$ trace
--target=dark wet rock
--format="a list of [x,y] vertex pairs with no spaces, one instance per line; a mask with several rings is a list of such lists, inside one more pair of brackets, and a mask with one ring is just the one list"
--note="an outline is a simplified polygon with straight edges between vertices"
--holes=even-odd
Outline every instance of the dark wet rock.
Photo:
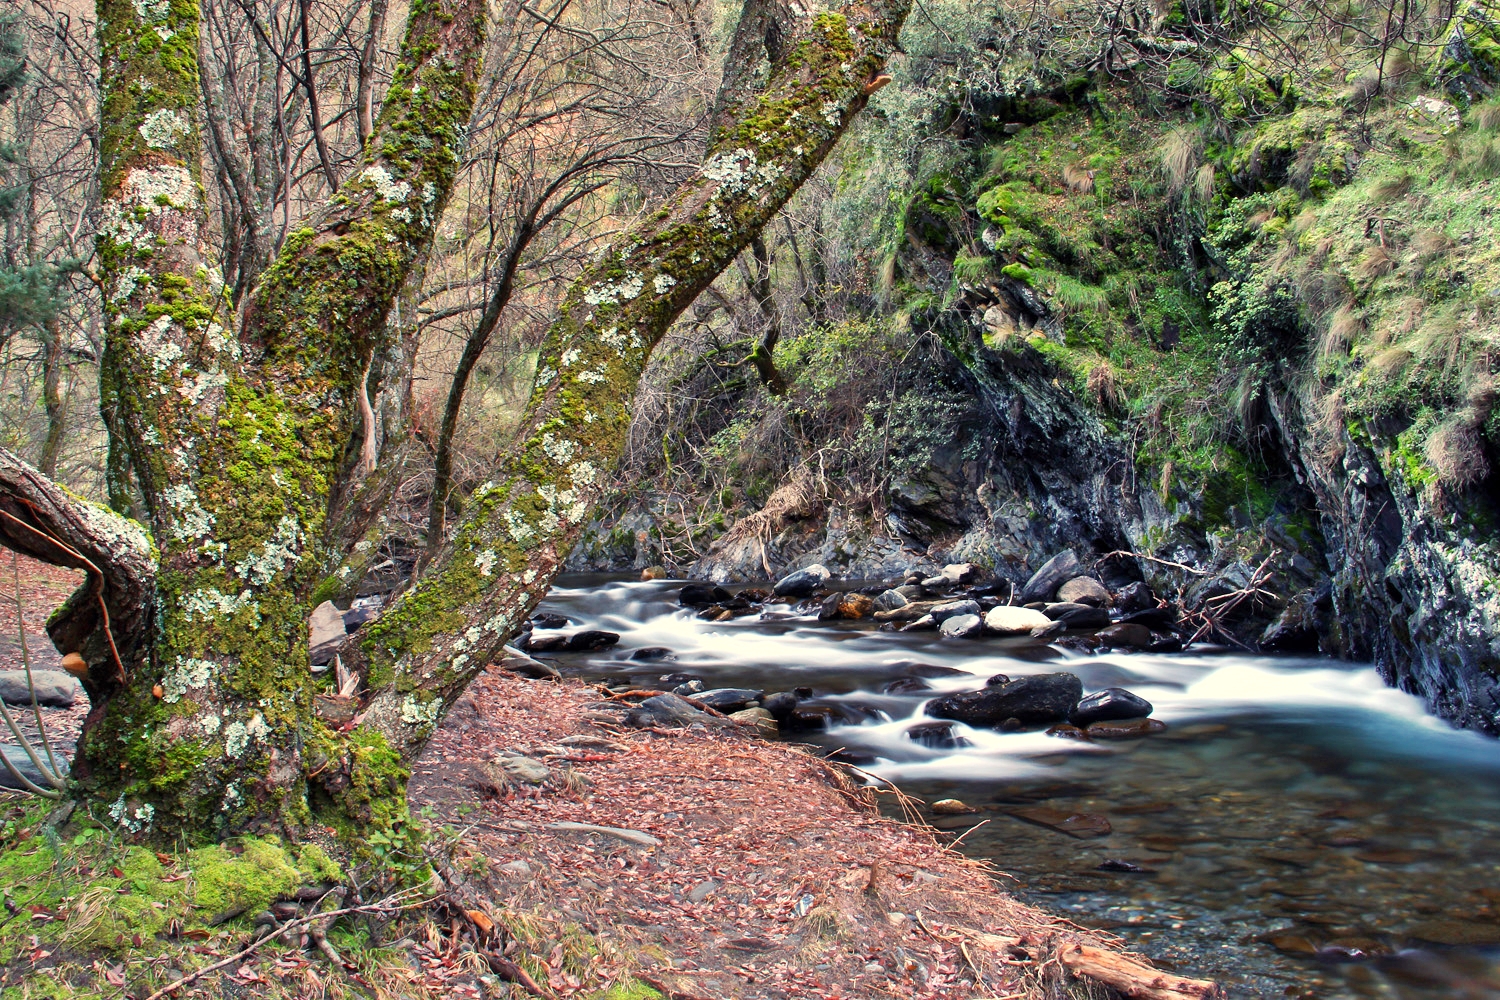
[[989,610],[984,617],[984,623],[988,631],[998,636],[1014,636],[1029,635],[1032,629],[1051,622],[1041,611],[1017,607],[1001,606]]
[[1435,944],[1471,947],[1500,945],[1500,924],[1486,923],[1472,920],[1438,919],[1422,922],[1412,927],[1406,932],[1410,937]]
[[692,583],[683,587],[679,593],[679,603],[685,607],[700,607],[717,604],[722,604],[733,600],[732,595],[721,587],[705,584]]
[[1387,865],[1404,865],[1411,864],[1423,859],[1426,855],[1416,851],[1396,848],[1384,848],[1376,847],[1359,851],[1353,856],[1359,860],[1368,863]]
[[1010,683],[1011,677],[1005,674],[998,673],[986,679],[986,687],[990,687],[999,686]]
[[585,630],[573,634],[567,637],[566,650],[570,652],[589,652],[601,650],[616,645],[620,639],[620,634],[601,630]]
[[1112,596],[1107,588],[1096,579],[1086,576],[1079,576],[1065,582],[1057,590],[1057,601],[1090,605],[1097,607],[1108,607],[1112,602]]
[[701,678],[696,675],[684,672],[672,672],[658,677],[658,683],[665,688],[669,688],[694,681],[701,681]]
[[671,689],[671,693],[683,697],[695,696],[701,694],[705,689],[704,682],[696,678],[681,683],[675,686]]
[[984,623],[978,614],[959,614],[945,619],[940,623],[939,630],[942,635],[949,638],[976,638],[984,634]]
[[764,691],[751,689],[720,688],[704,691],[694,696],[695,700],[701,704],[727,714],[757,705],[764,696]]
[[1069,721],[1075,725],[1086,727],[1094,723],[1145,718],[1151,714],[1153,707],[1148,701],[1123,688],[1112,687],[1090,694],[1080,700],[1069,715]]
[[948,718],[977,727],[1000,727],[1008,720],[1015,719],[1022,726],[1044,726],[1064,720],[1082,696],[1082,682],[1075,674],[1063,672],[1021,677],[1000,685],[987,686],[978,691],[960,693],[935,700],[927,706],[926,714],[938,718]]
[[627,659],[638,662],[653,662],[676,659],[674,651],[667,647],[642,647],[631,651]]
[[1156,599],[1150,587],[1143,582],[1136,581],[1123,587],[1115,594],[1115,605],[1118,610],[1126,614],[1156,607]]
[[1077,726],[1067,723],[1061,723],[1046,730],[1046,735],[1065,739],[1080,740],[1087,740],[1087,733]]
[[908,694],[930,690],[930,685],[922,679],[917,677],[899,677],[885,684],[882,688],[882,693],[889,694]]
[[531,621],[534,628],[541,629],[560,629],[565,628],[570,624],[570,620],[564,615],[551,613],[544,613],[532,616]]
[[1142,737],[1167,730],[1167,725],[1159,720],[1147,718],[1096,722],[1087,726],[1085,731],[1090,739],[1125,739]]
[[1096,866],[1097,870],[1110,872],[1127,873],[1138,873],[1144,871],[1141,866],[1131,862],[1119,859],[1107,859]]
[[1178,621],[1179,616],[1176,608],[1151,608],[1123,615],[1121,619],[1121,623],[1139,624],[1149,628],[1154,631],[1167,632],[1171,631]]
[[1119,623],[1104,629],[1097,633],[1098,641],[1115,648],[1145,649],[1154,641],[1151,630],[1143,625],[1131,623]]
[[1047,639],[1061,635],[1068,629],[1066,623],[1059,621],[1050,621],[1044,625],[1039,625],[1031,630],[1028,634],[1034,639]]
[[835,712],[829,706],[801,706],[794,709],[789,715],[782,728],[788,731],[813,731],[831,728],[835,721]]
[[831,575],[827,569],[819,563],[797,570],[779,579],[773,588],[773,593],[778,596],[802,598],[809,596],[826,584]]
[[1103,815],[1043,806],[1031,806],[1006,811],[1013,817],[1057,831],[1079,839],[1105,836],[1113,832],[1109,820]]
[[930,613],[935,620],[941,623],[952,617],[969,615],[977,617],[981,614],[981,609],[978,603],[972,600],[960,600],[940,603],[932,608]]
[[799,703],[799,698],[794,694],[787,692],[778,692],[765,697],[760,705],[769,712],[780,724],[785,724]]
[[534,632],[527,632],[517,636],[513,643],[516,648],[528,653],[562,652],[568,649],[570,637],[562,634],[539,635]]
[[869,617],[874,611],[874,600],[866,595],[855,592],[833,593],[826,597],[820,607],[819,616],[820,620],[857,620]]
[[763,588],[745,588],[736,595],[736,600],[756,604],[762,604],[771,599],[773,595],[770,590]]
[[697,723],[713,725],[719,722],[715,717],[694,707],[681,697],[671,694],[661,694],[647,699],[625,716],[624,724],[640,728],[656,726],[668,728],[681,728]]
[[952,667],[918,662],[899,662],[889,665],[893,668],[899,669],[901,673],[907,676],[929,678],[945,677],[963,675],[969,672]]
[[897,590],[887,589],[873,599],[873,611],[877,613],[895,610],[909,603],[909,599]]
[[1023,604],[1033,601],[1046,601],[1051,599],[1062,583],[1079,575],[1083,568],[1077,557],[1072,550],[1067,550],[1051,558],[1033,574],[1022,589],[1020,599]]
[[1048,605],[1043,613],[1050,619],[1061,623],[1069,629],[1103,628],[1110,624],[1109,614],[1106,610],[1088,605],[1069,602],[1061,602]]
[[926,591],[920,586],[920,580],[914,581],[909,580],[901,586],[894,590],[909,601],[923,600],[926,596]]
[[1275,652],[1315,653],[1319,651],[1321,636],[1328,634],[1330,628],[1329,613],[1332,609],[1328,598],[1329,586],[1325,583],[1322,587],[1306,589],[1293,596],[1275,620],[1268,624],[1260,635],[1259,644],[1262,649]]
[[[80,687],[76,679],[65,671],[47,670],[31,670],[31,676],[35,691],[37,703],[43,707],[56,708],[69,708],[75,703]],[[0,699],[8,704],[29,706],[32,702],[31,689],[28,685],[26,670],[0,670]]]
[[903,632],[930,631],[938,628],[938,621],[930,614],[926,614],[901,626],[899,630]]
[[845,748],[841,748],[828,754],[825,759],[858,767],[867,767],[877,763],[878,759],[876,755],[868,752],[856,751]]
[[971,741],[957,734],[955,727],[949,722],[918,723],[905,731],[905,736],[912,741],[930,749],[939,750],[953,750],[971,746]]
[[1145,648],[1145,652],[1156,653],[1172,653],[1181,652],[1184,647],[1182,640],[1176,636],[1168,636],[1153,642]]

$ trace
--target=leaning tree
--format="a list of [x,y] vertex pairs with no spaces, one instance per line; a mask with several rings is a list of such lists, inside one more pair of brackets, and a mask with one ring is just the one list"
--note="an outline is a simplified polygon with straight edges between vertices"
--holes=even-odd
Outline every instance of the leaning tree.
[[198,842],[233,832],[276,832],[297,840],[339,830],[348,842],[375,829],[401,836],[409,765],[466,686],[529,617],[603,491],[625,438],[632,395],[652,349],[671,323],[758,234],[829,152],[883,76],[910,0],[881,0],[816,11],[777,0],[747,0],[732,41],[701,167],[655,211],[637,221],[574,280],[541,347],[532,395],[511,449],[469,498],[454,534],[392,605],[347,643],[343,660],[359,678],[357,714],[351,719],[320,714],[329,682],[308,668],[308,608],[334,589],[385,494],[365,449],[373,357],[387,350],[392,304],[429,252],[462,155],[486,34],[486,0],[412,0],[391,84],[365,139],[359,169],[294,231],[235,307],[214,264],[201,170],[197,0],[98,0],[101,65],[101,215],[96,258],[108,331],[100,394],[110,438],[112,497],[117,507],[139,498],[145,526],[80,499],[0,450],[0,541],[44,561],[86,570],[86,580],[47,627],[59,651],[81,655],[90,703],[68,790],[133,838]]

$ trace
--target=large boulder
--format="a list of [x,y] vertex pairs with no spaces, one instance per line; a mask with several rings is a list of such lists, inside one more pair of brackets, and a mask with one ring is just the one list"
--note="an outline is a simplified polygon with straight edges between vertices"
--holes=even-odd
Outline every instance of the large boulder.
[[1031,576],[1023,588],[1020,597],[1020,603],[1025,604],[1037,601],[1050,601],[1058,589],[1063,583],[1080,575],[1083,569],[1082,565],[1072,550],[1067,550],[1048,560]]
[[1058,588],[1057,599],[1061,602],[1070,602],[1107,608],[1112,602],[1112,595],[1104,585],[1092,577],[1080,576],[1067,581]]
[[873,599],[873,610],[876,614],[898,609],[910,603],[909,599],[899,591],[894,589],[888,589]]
[[[32,670],[31,675],[37,702],[41,707],[58,708],[68,708],[74,704],[79,688],[78,682],[67,672],[55,670]],[[33,701],[25,670],[0,670],[0,700],[12,705],[30,706]]]
[[809,596],[825,585],[831,577],[829,570],[821,564],[815,564],[795,571],[778,580],[772,590],[776,596],[800,598]]
[[998,728],[1014,718],[1021,727],[1042,727],[1065,720],[1081,699],[1083,691],[1081,679],[1071,673],[1061,672],[1020,677],[1003,684],[987,686],[977,691],[965,692],[934,700],[927,706],[926,713],[932,717],[950,719],[975,727]]
[[991,609],[984,615],[984,623],[988,631],[999,636],[1014,636],[1029,635],[1034,628],[1050,624],[1050,619],[1042,612],[1020,607],[1002,606]]
[[717,723],[715,717],[696,708],[679,696],[671,694],[660,694],[647,699],[626,715],[625,724],[642,728],[656,726],[667,728],[682,728],[698,723],[711,726]]
[[1069,721],[1076,726],[1086,727],[1096,722],[1106,722],[1148,717],[1154,709],[1148,701],[1123,688],[1111,687],[1091,694],[1079,700],[1069,715]]

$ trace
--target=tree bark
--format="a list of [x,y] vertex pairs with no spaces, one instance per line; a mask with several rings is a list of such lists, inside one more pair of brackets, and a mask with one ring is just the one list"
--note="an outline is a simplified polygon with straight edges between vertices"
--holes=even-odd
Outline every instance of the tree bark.
[[66,404],[61,389],[61,379],[66,351],[66,345],[57,316],[53,314],[45,325],[43,364],[43,402],[47,420],[47,429],[38,460],[39,472],[50,478],[54,477],[66,430]]
[[591,509],[607,488],[607,475],[623,448],[633,393],[654,345],[680,313],[735,259],[817,167],[866,101],[866,85],[884,66],[907,11],[908,0],[892,0],[794,19],[779,60],[772,66],[764,86],[728,102],[699,172],[658,211],[632,228],[574,282],[540,350],[537,378],[513,451],[469,500],[465,519],[426,573],[393,607],[361,632],[349,651],[369,686],[363,720],[407,760],[419,753],[445,711],[526,619],[549,586]]

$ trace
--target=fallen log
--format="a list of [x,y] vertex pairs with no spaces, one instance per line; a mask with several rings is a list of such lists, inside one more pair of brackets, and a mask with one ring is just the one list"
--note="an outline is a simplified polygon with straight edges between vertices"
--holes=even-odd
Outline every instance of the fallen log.
[[1138,1000],[1222,1000],[1226,994],[1216,982],[1185,977],[1154,968],[1145,961],[1089,944],[1069,935],[1007,937],[967,928],[953,927],[982,947],[1041,963],[1054,960],[1073,975],[1109,986],[1124,996]]

